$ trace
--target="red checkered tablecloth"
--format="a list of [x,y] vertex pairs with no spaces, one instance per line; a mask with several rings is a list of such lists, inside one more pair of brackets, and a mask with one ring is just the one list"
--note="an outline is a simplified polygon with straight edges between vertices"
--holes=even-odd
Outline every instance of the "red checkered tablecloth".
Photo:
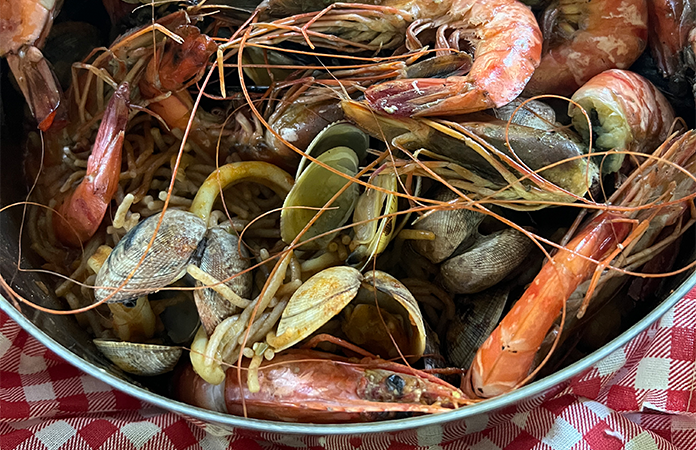
[[35,340],[0,311],[0,450],[27,449],[164,449],[183,450],[203,449],[318,448],[411,449],[415,448],[496,450],[561,449],[575,450],[586,449],[696,449],[696,396],[693,391],[696,384],[696,290],[693,290],[658,321],[626,345],[578,376],[546,395],[480,418],[476,424],[468,423],[465,433],[454,433],[446,427],[432,426],[409,433],[386,435],[370,435],[360,438],[286,435],[276,445],[262,442],[264,436],[253,432],[223,436],[208,433],[177,415],[163,411],[120,392],[66,363]]

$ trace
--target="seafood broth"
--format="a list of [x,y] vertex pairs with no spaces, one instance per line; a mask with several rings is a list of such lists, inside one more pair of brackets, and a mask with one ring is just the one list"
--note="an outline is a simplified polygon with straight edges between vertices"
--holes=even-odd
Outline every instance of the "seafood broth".
[[[91,56],[90,64],[107,66],[112,80],[92,78],[81,105],[66,113],[73,122],[61,126],[59,113],[42,140],[25,116],[30,113],[3,60],[0,64],[0,207],[9,206],[0,213],[0,292],[11,300],[0,304],[17,318],[13,303],[37,328],[19,317],[20,323],[59,353],[91,373],[103,368],[110,374],[107,382],[148,401],[211,421],[264,429],[264,422],[243,422],[166,400],[171,397],[196,406],[261,419],[328,423],[378,420],[435,413],[445,421],[489,410],[543,391],[582,369],[642,330],[693,284],[690,269],[664,280],[631,278],[595,273],[596,264],[575,259],[578,254],[634,272],[661,272],[686,266],[696,257],[693,218],[683,197],[693,200],[695,179],[670,165],[640,164],[634,154],[605,166],[601,156],[582,156],[583,136],[560,129],[554,115],[540,120],[538,112],[512,127],[530,134],[509,137],[517,153],[508,152],[496,118],[481,115],[464,122],[381,115],[379,131],[361,119],[359,82],[352,80],[330,92],[307,88],[319,100],[307,107],[327,121],[305,126],[308,159],[272,151],[270,133],[246,105],[245,94],[260,100],[264,82],[289,74],[280,70],[245,74],[258,85],[242,95],[227,76],[229,103],[203,97],[200,112],[190,114],[196,92],[224,39],[212,40],[213,18],[194,25],[178,14],[164,16],[169,29],[153,49],[151,39],[115,41],[111,51]],[[544,265],[544,253],[526,237],[533,233],[543,239],[548,253],[572,226],[578,209],[567,204],[586,195],[625,207],[583,222],[567,245],[579,245],[580,236],[608,236],[596,247],[585,245],[553,255],[553,264],[573,266],[582,274],[549,309],[548,327],[529,354],[520,374],[487,372],[507,355],[481,354],[508,326],[524,328],[513,316],[536,291],[526,288],[538,276],[557,276]],[[371,383],[368,392],[338,392],[330,398],[279,397],[273,380],[283,377],[284,363],[290,371],[325,373],[327,387],[337,378],[357,386]],[[694,172],[696,133],[687,131],[667,138],[674,116],[666,100],[659,96],[661,115],[646,153],[660,146],[661,157]],[[573,153],[539,157],[528,144],[542,134]],[[487,295],[503,299],[480,326],[471,325],[474,305]],[[285,110],[282,102],[309,102],[290,82],[278,109],[258,108],[267,122]],[[104,304],[76,315],[56,315],[13,300],[14,294],[49,310],[89,308],[96,301]],[[442,179],[474,200],[462,209],[446,207],[462,199],[441,183]],[[557,165],[553,186],[528,168]],[[170,62],[181,56],[178,45],[191,51],[182,58],[192,67],[171,71]],[[640,208],[650,202],[672,202],[655,217]],[[613,173],[632,164],[646,182],[629,190],[638,175]],[[310,226],[314,212],[333,198],[335,207]],[[54,27],[76,17],[68,0]],[[430,152],[459,142],[468,154]],[[580,339],[554,339],[554,330],[576,331]],[[46,206],[24,205],[32,179],[39,180],[30,199]],[[144,369],[141,362],[152,358],[161,353],[163,365]],[[242,20],[226,17],[220,29],[230,30]],[[106,12],[100,8],[94,19],[107,30]],[[273,59],[282,67],[306,63],[301,60]],[[85,83],[86,66],[79,66],[73,80]],[[391,163],[384,149],[392,146],[401,150]],[[583,303],[585,291],[598,291],[589,307]],[[232,392],[209,404],[220,386]],[[568,320],[559,325],[558,310],[568,307]],[[346,54],[324,59],[346,66]],[[278,45],[296,51],[302,39]],[[405,98],[397,95],[384,104],[388,109]],[[490,206],[485,214],[474,205],[480,200]],[[185,146],[181,130],[193,124]],[[404,156],[423,151],[417,163]],[[378,89],[388,97],[395,83]],[[65,281],[50,273],[72,278],[85,286]],[[435,207],[415,209],[415,200]],[[459,337],[470,328],[487,330]],[[242,360],[242,377],[232,367]],[[278,407],[262,406],[272,396]],[[462,366],[451,363],[455,350]],[[622,242],[631,242],[624,259]],[[368,79],[379,75],[363,67]],[[508,392],[507,397],[476,403]],[[346,183],[347,177],[359,178],[361,183]],[[410,362],[412,370],[391,360]],[[315,432],[299,425],[294,432]]]

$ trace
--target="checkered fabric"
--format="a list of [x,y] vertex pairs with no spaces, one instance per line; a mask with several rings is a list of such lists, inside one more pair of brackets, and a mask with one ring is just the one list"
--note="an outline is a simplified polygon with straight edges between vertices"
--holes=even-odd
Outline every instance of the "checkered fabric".
[[495,450],[562,449],[574,450],[589,449],[617,450],[622,449],[696,449],[696,397],[693,393],[696,376],[696,355],[694,337],[696,330],[696,288],[673,307],[665,316],[626,345],[585,372],[550,392],[487,416],[388,434],[353,436],[315,436],[283,435],[228,429],[203,423],[160,410],[122,393],[71,366],[46,349],[4,314],[0,313],[0,450],[45,449],[56,450],[79,449],[267,449],[271,448],[408,449],[422,448]]

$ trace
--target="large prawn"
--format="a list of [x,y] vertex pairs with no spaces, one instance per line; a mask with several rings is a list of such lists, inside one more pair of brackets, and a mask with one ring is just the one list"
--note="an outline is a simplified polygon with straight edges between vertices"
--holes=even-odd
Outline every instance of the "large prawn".
[[[333,2],[322,11],[320,2],[269,0],[262,3],[257,10],[258,16],[265,20],[269,15],[283,18],[274,21],[252,22],[246,43],[250,45],[272,45],[285,40],[351,52],[378,51],[398,48],[403,45],[411,52],[423,50],[426,45],[433,44],[439,56],[464,51],[473,54],[473,63],[467,75],[459,75],[466,69],[447,70],[448,78],[403,78],[372,86],[364,93],[367,99],[376,110],[399,116],[422,115],[452,115],[476,111],[507,104],[521,93],[540,61],[542,44],[541,31],[531,10],[517,0],[389,0],[378,2],[369,0],[347,3]],[[231,49],[224,58],[229,58],[240,46],[240,37],[220,46],[218,62],[222,68],[221,51]],[[372,84],[364,80],[363,85]]]
[[274,359],[258,369],[260,391],[252,393],[246,385],[240,385],[236,373],[230,373],[225,382],[218,385],[207,383],[189,366],[180,372],[176,386],[176,397],[180,400],[193,405],[216,411],[238,415],[243,415],[242,396],[245,401],[248,417],[299,422],[326,423],[369,421],[394,417],[400,413],[426,414],[449,411],[468,402],[460,390],[434,376],[393,362],[367,357],[359,361],[311,350],[291,350],[278,355]]
[[442,6],[434,8],[421,2],[409,2],[409,10],[416,19],[412,22],[406,35],[414,38],[419,32],[429,28],[436,29],[436,48],[442,53],[460,50],[461,40],[472,48],[474,61],[469,72],[466,76],[451,76],[444,79],[402,79],[386,82],[369,88],[365,94],[366,99],[377,110],[399,116],[415,116],[453,115],[473,112],[507,104],[520,94],[540,62],[542,41],[540,29],[532,12],[523,4],[515,0],[455,0],[442,3],[449,7],[443,13]]
[[[651,254],[650,249],[663,227],[677,223],[693,201],[686,198],[692,194],[696,179],[692,176],[696,163],[696,132],[691,131],[681,136],[667,140],[654,154],[655,158],[646,160],[610,200],[612,204],[629,208],[604,211],[593,219],[571,242],[548,261],[526,291],[477,352],[463,390],[484,399],[503,394],[522,384],[528,379],[534,358],[550,328],[560,315],[565,303],[578,286],[592,276],[592,283],[585,301],[591,297],[598,278],[611,261],[620,256],[626,258],[628,254],[642,256],[643,263]],[[680,233],[691,225],[693,218],[686,226],[677,227]],[[578,311],[579,316],[583,316],[586,305],[583,304]],[[631,213],[630,207],[644,205]],[[630,267],[636,266],[635,260]]]

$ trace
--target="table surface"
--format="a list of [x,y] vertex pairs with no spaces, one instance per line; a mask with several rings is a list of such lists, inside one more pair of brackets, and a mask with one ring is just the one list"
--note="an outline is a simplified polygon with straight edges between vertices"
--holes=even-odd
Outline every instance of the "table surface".
[[[418,434],[416,445],[410,440],[402,443],[398,437],[371,436],[332,439],[336,448],[381,449],[497,449],[518,450],[541,449],[696,449],[696,397],[693,392],[696,381],[696,356],[694,335],[696,331],[696,288],[659,320],[625,346],[546,396],[543,402],[518,406],[484,418],[481,429],[455,441],[442,442],[442,433]],[[219,436],[208,433],[177,415],[164,411],[118,391],[103,382],[80,371],[51,352],[0,310],[0,450],[27,449],[170,449],[179,450],[214,449],[325,448],[326,440],[315,436],[285,436],[276,444],[263,443],[258,433],[246,432],[242,435]]]

